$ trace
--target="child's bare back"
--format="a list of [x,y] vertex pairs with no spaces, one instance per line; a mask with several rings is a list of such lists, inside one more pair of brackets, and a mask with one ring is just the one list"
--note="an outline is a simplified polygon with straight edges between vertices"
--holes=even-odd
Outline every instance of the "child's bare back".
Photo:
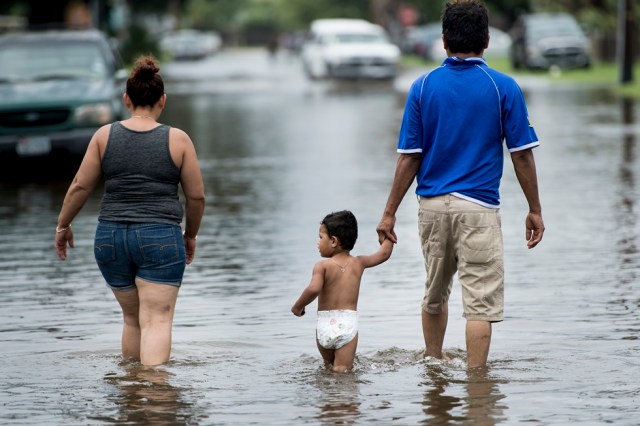
[[365,268],[371,267],[383,262],[390,256],[393,243],[389,242],[376,253],[377,256],[372,255],[368,256],[352,256],[349,254],[341,255],[339,254],[325,260],[319,261],[314,268],[314,275],[316,267],[324,277],[324,284],[318,298],[318,310],[357,310],[358,300],[361,280]]

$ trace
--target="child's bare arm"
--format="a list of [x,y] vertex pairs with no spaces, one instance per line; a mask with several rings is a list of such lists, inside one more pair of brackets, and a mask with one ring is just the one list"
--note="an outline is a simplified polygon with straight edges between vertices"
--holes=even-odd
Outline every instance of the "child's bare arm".
[[389,239],[385,239],[381,244],[378,250],[374,253],[370,255],[364,255],[358,256],[364,267],[365,268],[373,267],[378,265],[384,262],[390,258],[393,250],[394,243]]
[[292,313],[297,316],[302,316],[305,312],[305,307],[318,297],[323,288],[324,282],[324,267],[321,262],[317,262],[313,269],[311,281],[291,308]]

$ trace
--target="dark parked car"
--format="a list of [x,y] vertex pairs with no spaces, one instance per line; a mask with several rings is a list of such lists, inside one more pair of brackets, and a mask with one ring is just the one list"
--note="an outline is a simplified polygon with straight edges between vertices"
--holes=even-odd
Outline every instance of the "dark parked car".
[[591,63],[590,41],[577,22],[571,15],[559,13],[560,14],[530,14],[521,16],[514,25],[511,32],[512,38],[511,61],[514,68],[547,69],[554,65],[563,68],[574,68],[589,67]]
[[404,38],[401,43],[401,48],[403,53],[421,56],[428,60],[440,59],[432,57],[432,47],[434,43],[442,39],[442,24],[438,22],[436,23],[430,23],[420,26],[407,29]]
[[71,160],[79,160],[83,156],[92,135],[100,126],[123,117],[125,111],[122,99],[127,73],[123,68],[120,57],[104,35],[97,31],[47,31],[0,36],[0,166],[3,173],[9,166],[30,167],[36,168],[45,160],[51,160],[54,156],[58,165],[62,167]]

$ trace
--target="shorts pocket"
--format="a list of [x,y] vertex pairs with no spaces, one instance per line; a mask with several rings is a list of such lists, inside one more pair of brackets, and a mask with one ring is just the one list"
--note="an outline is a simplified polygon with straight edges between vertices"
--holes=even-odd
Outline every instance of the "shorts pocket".
[[490,263],[498,252],[500,239],[501,239],[500,228],[497,226],[472,226],[462,223],[460,225],[461,257],[464,262],[475,264],[486,264]]
[[425,259],[430,257],[443,258],[444,254],[443,232],[441,223],[440,216],[432,212],[421,209],[419,213],[419,230],[423,254]]
[[98,264],[106,264],[116,260],[115,239],[115,230],[109,229],[101,229],[98,227],[95,237],[94,246],[94,256]]
[[149,262],[157,264],[167,263],[178,259],[179,254],[175,228],[170,226],[162,226],[158,227],[150,227],[137,230],[139,246],[141,253],[145,262]]

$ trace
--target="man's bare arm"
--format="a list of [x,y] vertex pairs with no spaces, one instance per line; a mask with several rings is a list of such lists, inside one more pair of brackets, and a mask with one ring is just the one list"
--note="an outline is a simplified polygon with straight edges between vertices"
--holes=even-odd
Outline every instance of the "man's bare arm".
[[531,149],[521,151],[513,152],[511,156],[517,178],[529,205],[529,212],[525,220],[526,231],[525,236],[528,248],[533,248],[541,241],[545,229],[541,211],[541,205],[539,197],[536,168],[533,153]]
[[394,178],[388,199],[383,214],[382,218],[377,228],[380,244],[386,239],[390,239],[393,243],[397,243],[397,237],[394,230],[396,213],[407,191],[415,179],[421,163],[422,156],[419,152],[414,154],[400,154],[396,166]]

